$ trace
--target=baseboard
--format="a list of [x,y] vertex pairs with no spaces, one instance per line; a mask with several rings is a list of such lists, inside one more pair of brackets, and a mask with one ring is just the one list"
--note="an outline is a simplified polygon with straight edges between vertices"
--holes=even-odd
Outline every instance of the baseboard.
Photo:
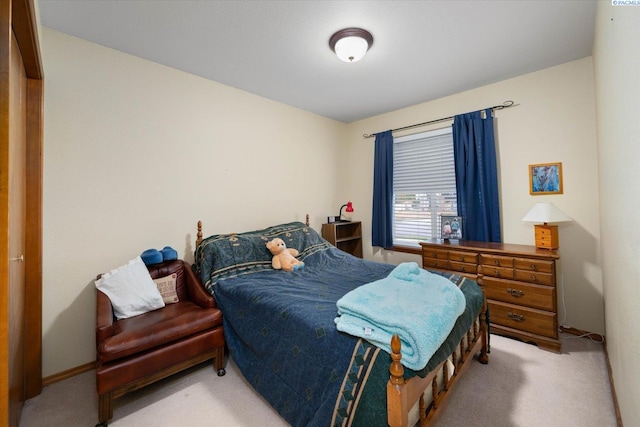
[[574,335],[576,336],[588,338],[596,342],[600,342],[605,344],[605,338],[603,335],[567,326],[559,326],[559,330],[562,332]]
[[617,426],[619,427],[623,427],[623,424],[617,397],[610,361],[608,353],[607,345],[605,343],[604,349],[607,366],[608,373],[609,377],[613,403],[616,416]]
[[94,361],[83,365],[46,377],[42,379],[42,383],[43,387],[72,377],[92,370],[96,368],[96,362]]

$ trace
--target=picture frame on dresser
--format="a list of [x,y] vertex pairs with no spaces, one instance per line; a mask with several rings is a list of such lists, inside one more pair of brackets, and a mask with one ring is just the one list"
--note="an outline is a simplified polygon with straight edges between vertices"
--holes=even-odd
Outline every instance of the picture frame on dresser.
[[555,162],[553,163],[533,164],[529,165],[529,189],[531,195],[542,195],[563,194],[562,173],[562,162]]
[[462,239],[463,221],[462,216],[458,215],[441,215],[441,228],[440,226],[441,233],[440,235],[442,240],[447,240],[451,239],[458,240]]

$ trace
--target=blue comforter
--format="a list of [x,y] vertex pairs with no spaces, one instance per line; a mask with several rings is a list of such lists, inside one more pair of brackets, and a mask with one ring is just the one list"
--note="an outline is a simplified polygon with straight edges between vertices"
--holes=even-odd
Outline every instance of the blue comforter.
[[[293,426],[335,426],[350,422],[355,426],[386,426],[386,387],[390,356],[362,339],[337,331],[334,320],[337,314],[336,301],[357,287],[387,276],[395,266],[358,259],[337,249],[324,241],[312,230],[296,222],[287,226],[288,246],[298,249],[305,264],[305,269],[290,273],[271,269],[263,262],[268,262],[267,256],[257,264],[254,259],[243,259],[242,240],[248,236],[212,236],[211,242],[224,242],[214,250],[207,240],[197,249],[194,268],[216,300],[223,313],[226,340],[232,357],[249,383]],[[437,351],[424,369],[418,372],[405,369],[405,376],[424,375],[445,359],[472,323],[482,304],[482,293],[476,283],[453,275],[451,279],[459,285],[467,300],[467,310],[458,320],[447,340]],[[213,252],[219,259],[220,251],[232,258],[238,267],[229,269],[227,265],[212,267],[217,261],[211,259]],[[272,229],[257,234],[263,241],[273,237]],[[260,244],[252,240],[246,244],[259,252]],[[291,226],[297,230],[290,233]]]
[[337,312],[336,301],[351,289],[387,275],[394,266],[367,262],[354,258],[336,249],[328,249],[305,260],[305,268],[294,273],[272,270],[220,281],[214,288],[214,295],[223,313],[226,339],[231,355],[247,380],[294,426],[329,426],[339,390],[350,361],[356,339],[349,335],[337,332],[334,320]]

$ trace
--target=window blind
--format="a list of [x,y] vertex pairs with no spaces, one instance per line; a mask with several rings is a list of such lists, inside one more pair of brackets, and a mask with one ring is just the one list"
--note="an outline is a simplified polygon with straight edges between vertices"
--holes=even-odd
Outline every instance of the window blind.
[[457,215],[455,168],[454,163],[452,129],[446,128],[398,138],[394,138],[394,170],[393,183],[394,187],[393,208],[393,237],[394,245],[411,246],[419,246],[420,241],[440,236],[440,214]]

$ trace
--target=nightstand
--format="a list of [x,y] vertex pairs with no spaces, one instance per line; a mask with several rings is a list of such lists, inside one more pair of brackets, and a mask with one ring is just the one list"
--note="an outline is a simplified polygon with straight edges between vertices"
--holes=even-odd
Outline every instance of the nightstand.
[[362,245],[362,240],[361,221],[344,221],[342,222],[328,223],[322,224],[322,237],[332,244],[336,247],[359,258],[363,258]]

